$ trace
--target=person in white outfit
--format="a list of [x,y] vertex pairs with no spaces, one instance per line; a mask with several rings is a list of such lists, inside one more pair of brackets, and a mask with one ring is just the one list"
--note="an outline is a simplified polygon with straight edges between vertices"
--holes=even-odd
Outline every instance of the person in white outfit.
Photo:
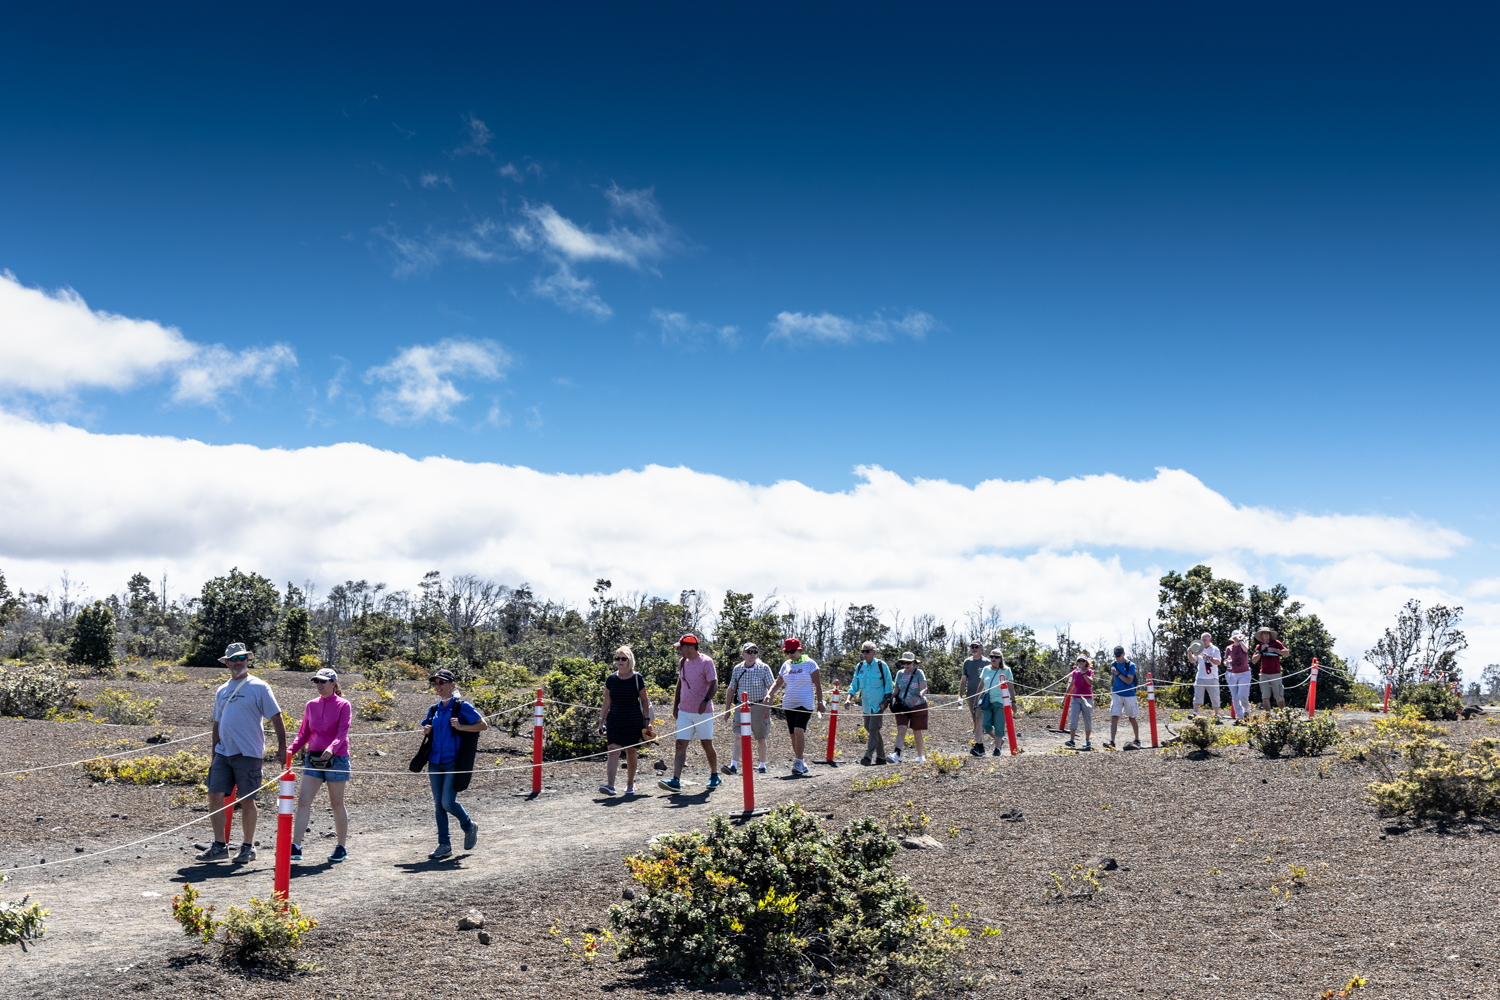
[[1220,716],[1220,686],[1219,667],[1222,661],[1221,651],[1214,645],[1211,633],[1205,632],[1201,635],[1201,651],[1195,654],[1189,653],[1189,660],[1195,662],[1196,672],[1192,709],[1196,712],[1201,705],[1206,706],[1211,697],[1216,721]]

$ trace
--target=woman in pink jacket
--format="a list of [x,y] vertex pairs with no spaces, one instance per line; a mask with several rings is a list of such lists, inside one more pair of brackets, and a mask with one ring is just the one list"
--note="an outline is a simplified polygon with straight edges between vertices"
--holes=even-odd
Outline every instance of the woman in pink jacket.
[[325,667],[313,674],[313,682],[318,688],[318,697],[307,702],[296,739],[289,749],[292,756],[305,746],[307,750],[293,827],[291,861],[302,861],[301,841],[309,822],[312,803],[321,787],[326,784],[338,842],[327,861],[338,862],[347,859],[348,818],[344,803],[346,784],[350,777],[348,733],[352,714],[350,702],[343,698],[335,670]]

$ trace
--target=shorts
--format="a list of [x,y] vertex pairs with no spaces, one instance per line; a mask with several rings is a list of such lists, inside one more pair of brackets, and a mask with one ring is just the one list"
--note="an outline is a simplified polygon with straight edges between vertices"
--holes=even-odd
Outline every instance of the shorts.
[[895,712],[895,724],[899,727],[908,727],[914,731],[926,731],[928,727],[928,710],[925,706],[909,712]]
[[676,740],[683,741],[696,739],[701,740],[712,740],[714,735],[713,721],[716,713],[712,711],[704,713],[692,713],[679,711],[676,720]]
[[980,717],[983,732],[994,734],[997,739],[1006,733],[1004,707],[1000,698],[992,697],[989,704],[980,708]]
[[1200,705],[1206,705],[1211,699],[1214,709],[1218,710],[1220,706],[1220,679],[1216,676],[1211,678],[1200,676],[1195,679],[1192,705],[1195,709]]
[[[761,740],[767,739],[769,735],[771,707],[767,705],[759,705],[751,703],[750,708],[750,722],[751,734],[754,739]],[[739,734],[742,715],[740,708],[736,707],[733,718],[735,734]]]
[[1282,673],[1269,674],[1262,673],[1259,682],[1262,701],[1267,703],[1273,699],[1280,702],[1285,702],[1284,683],[1283,683]]
[[249,755],[226,755],[215,752],[208,775],[207,786],[209,793],[224,795],[234,791],[239,799],[252,796],[260,787],[263,781],[263,758]]
[[642,742],[642,727],[633,721],[617,724],[606,722],[606,739],[608,744],[624,748],[633,748]]
[[1092,730],[1092,718],[1093,704],[1091,699],[1087,697],[1071,697],[1069,710],[1070,722],[1066,728],[1071,730],[1077,728],[1080,714],[1082,717],[1085,730]]
[[340,782],[350,780],[351,776],[349,755],[334,755],[326,767],[313,767],[312,751],[306,751],[304,756],[303,762],[304,766],[303,777],[308,778],[313,778],[329,782]]
[[1138,696],[1112,693],[1110,712],[1111,717],[1118,717],[1122,716],[1133,719],[1138,717],[1139,713]]
[[962,696],[962,701],[965,707],[970,711],[971,715],[977,715],[980,710],[980,694]]
[[812,715],[812,709],[787,708],[783,705],[783,711],[785,715],[789,733],[793,733],[799,729],[806,731]]

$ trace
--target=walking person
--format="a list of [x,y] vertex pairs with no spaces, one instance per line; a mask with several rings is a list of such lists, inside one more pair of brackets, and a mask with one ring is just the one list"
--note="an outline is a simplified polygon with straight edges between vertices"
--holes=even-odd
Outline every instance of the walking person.
[[705,786],[710,793],[721,785],[713,739],[714,707],[713,698],[718,686],[715,664],[711,658],[701,655],[697,636],[688,634],[681,637],[677,646],[680,657],[678,678],[674,695],[673,713],[677,721],[673,778],[659,780],[659,786],[673,793],[681,792],[681,778],[689,745],[694,738],[700,741],[709,767],[709,777]]
[[284,720],[269,683],[248,673],[251,656],[244,643],[230,643],[219,660],[229,668],[230,680],[216,690],[212,718],[213,757],[207,782],[215,841],[195,857],[200,861],[217,861],[229,859],[224,808],[226,795],[232,791],[236,793],[236,807],[240,810],[243,840],[231,863],[242,864],[255,860],[254,837],[258,814],[255,797],[263,782],[263,762],[265,746],[264,720],[270,719],[278,740],[277,765],[285,764],[287,742]]
[[975,756],[985,756],[983,721],[979,705],[983,671],[988,667],[988,660],[983,654],[983,644],[973,640],[969,645],[970,657],[963,662],[960,696],[971,715],[973,726],[973,743],[970,753]]
[[1259,666],[1259,684],[1263,710],[1270,712],[1273,698],[1279,707],[1286,708],[1283,676],[1282,657],[1288,648],[1278,639],[1275,630],[1262,626],[1254,632],[1255,645],[1251,655],[1251,663]]
[[290,860],[300,862],[302,858],[302,842],[309,823],[312,804],[321,788],[326,786],[334,822],[337,844],[327,860],[336,863],[347,859],[348,817],[344,799],[350,773],[348,733],[352,717],[352,706],[342,695],[335,670],[325,666],[313,674],[312,682],[317,690],[317,696],[306,703],[297,736],[290,748],[291,755],[306,747],[301,781],[293,826]]
[[807,774],[808,769],[803,758],[805,747],[806,729],[814,711],[823,712],[825,705],[818,664],[804,652],[799,639],[788,638],[783,641],[783,651],[787,657],[781,667],[779,675],[765,697],[768,706],[777,692],[784,690],[782,710],[786,720],[794,755],[792,770],[794,774]]
[[[726,722],[731,725],[731,732],[738,732],[733,727],[741,707],[741,694],[748,695],[751,731],[758,753],[758,771],[765,774],[768,761],[768,740],[771,708],[764,701],[776,679],[768,664],[759,659],[758,645],[750,641],[742,646],[742,662],[734,667],[726,691]],[[738,774],[740,740],[732,743],[731,762],[722,769],[727,774]],[[747,760],[744,765],[748,768],[752,764]]]
[[1250,652],[1246,638],[1241,631],[1236,630],[1231,637],[1231,642],[1225,653],[1229,664],[1226,677],[1230,692],[1232,709],[1236,717],[1236,724],[1243,724],[1250,710],[1251,666]]
[[1123,646],[1116,646],[1113,651],[1113,660],[1110,665],[1111,677],[1110,740],[1104,746],[1115,748],[1119,721],[1122,715],[1129,719],[1134,735],[1131,746],[1140,749],[1138,693],[1139,676],[1136,664],[1127,660]]
[[613,659],[615,671],[606,677],[600,727],[607,740],[606,781],[598,790],[609,796],[616,796],[615,783],[621,750],[626,754],[627,781],[625,795],[634,795],[638,758],[637,753],[651,709],[645,679],[635,671],[635,659],[632,648],[627,645],[614,650]]
[[457,678],[449,669],[438,669],[428,680],[440,700],[430,706],[422,725],[423,733],[432,737],[427,763],[431,791],[433,796],[438,843],[428,858],[438,860],[452,856],[449,819],[450,814],[457,819],[464,834],[464,851],[472,851],[477,843],[478,825],[457,801],[456,795],[468,787],[472,774],[479,733],[490,727],[472,703],[457,698]]
[[1070,707],[1069,738],[1064,745],[1069,748],[1075,748],[1077,731],[1081,717],[1085,733],[1084,750],[1092,750],[1091,741],[1091,726],[1093,703],[1092,681],[1094,677],[1094,672],[1090,658],[1084,655],[1078,655],[1070,679],[1069,695]]
[[980,700],[981,734],[992,734],[994,739],[993,756],[1002,756],[1002,748],[1007,738],[1007,732],[1001,683],[1003,679],[1009,689],[1014,689],[1013,673],[1005,663],[1002,649],[998,647],[990,651],[987,666],[981,674]]
[[925,697],[928,687],[928,681],[913,652],[902,653],[899,663],[901,668],[895,677],[892,707],[895,713],[896,735],[896,751],[891,755],[891,759],[899,762],[905,745],[906,730],[910,728],[913,735],[914,762],[920,763],[925,760],[924,744],[925,734],[928,728],[928,704]]
[[1191,648],[1188,653],[1188,659],[1195,664],[1196,670],[1192,708],[1195,714],[1201,703],[1205,708],[1210,698],[1213,705],[1215,721],[1221,721],[1220,710],[1221,703],[1219,670],[1222,660],[1221,651],[1213,644],[1211,632],[1203,632],[1200,638],[1200,649],[1195,653]]
[[867,744],[861,765],[884,765],[890,762],[886,756],[881,730],[884,710],[890,702],[893,691],[893,680],[888,664],[875,657],[875,644],[869,640],[862,644],[862,659],[857,663],[849,686],[846,704],[859,695],[867,736]]

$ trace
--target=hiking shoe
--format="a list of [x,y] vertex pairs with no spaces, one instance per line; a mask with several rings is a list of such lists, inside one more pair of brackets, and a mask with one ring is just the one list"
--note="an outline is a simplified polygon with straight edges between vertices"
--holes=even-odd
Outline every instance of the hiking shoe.
[[1083,750],[1092,750],[1093,748],[1090,740],[1086,739],[1084,745]]
[[617,793],[613,786],[602,784],[598,787],[598,791],[608,796],[614,797]]
[[302,849],[300,845],[292,844],[291,847],[290,860],[296,862],[302,861]]
[[256,860],[257,854],[252,844],[242,844],[239,849],[238,853],[231,859],[231,863],[237,865],[245,864]]
[[706,784],[707,790],[711,791],[717,789],[722,783],[722,779],[718,773],[714,773],[709,778]]
[[998,757],[1003,755],[1001,746],[998,742],[994,748],[993,752],[993,756]]
[[899,752],[892,752],[890,755],[889,760],[894,763],[899,763],[901,759]]
[[215,842],[211,844],[204,850],[195,856],[196,860],[203,862],[226,860],[229,855],[227,844]]
[[1104,741],[1101,745],[1102,747],[1110,749],[1114,749],[1116,744],[1112,741]]
[[670,779],[659,779],[658,786],[672,793],[679,793],[681,790],[681,784],[680,779],[674,777]]
[[794,761],[791,767],[792,772],[796,774],[806,774],[810,772],[805,762]]
[[867,756],[860,759],[860,764],[868,767],[871,763],[871,758]]
[[471,821],[464,833],[464,851],[472,851],[477,843],[478,831],[478,827],[477,822]]
[[1070,738],[1069,740],[1065,741],[1064,746],[1070,748],[1076,748],[1076,743],[1074,738]]
[[739,774],[738,765],[736,761],[731,761],[730,763],[721,767],[722,772],[726,774],[733,775]]
[[1139,739],[1135,739],[1129,745],[1137,749],[1141,749],[1141,744]]
[[878,766],[882,766],[890,764],[891,762],[888,758],[882,757],[877,757],[875,760],[875,764]]
[[970,752],[972,756],[981,757],[985,755],[984,743],[977,742],[972,745]]
[[336,863],[341,862],[347,859],[348,853],[345,845],[339,843],[327,859],[329,862]]
[[453,852],[451,844],[441,843],[427,856],[433,860],[439,860],[448,858],[452,856]]

